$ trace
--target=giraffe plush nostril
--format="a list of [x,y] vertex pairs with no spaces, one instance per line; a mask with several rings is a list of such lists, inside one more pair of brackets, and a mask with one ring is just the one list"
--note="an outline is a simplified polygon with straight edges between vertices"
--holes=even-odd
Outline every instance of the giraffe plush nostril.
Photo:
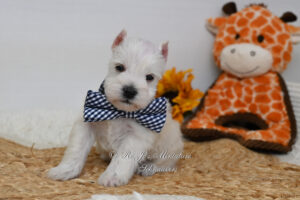
[[236,50],[235,48],[234,48],[229,51],[233,54],[234,54]]
[[256,52],[254,51],[250,51],[250,54],[253,58],[256,54]]

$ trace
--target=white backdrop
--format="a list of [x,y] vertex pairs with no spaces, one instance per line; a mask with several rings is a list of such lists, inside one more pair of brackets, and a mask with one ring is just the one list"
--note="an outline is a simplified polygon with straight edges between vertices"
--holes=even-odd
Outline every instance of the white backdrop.
[[[118,0],[105,1],[87,0],[0,0],[0,110],[4,111],[13,110],[43,109],[78,108],[82,106],[82,101],[88,89],[97,89],[105,75],[112,41],[122,28],[126,28],[129,36],[138,36],[154,41],[157,45],[164,40],[170,40],[168,68],[175,66],[179,69],[193,68],[196,79],[193,83],[194,87],[204,90],[217,78],[218,70],[213,61],[211,52],[214,38],[204,27],[206,19],[212,16],[221,16],[221,6],[228,1],[221,0],[155,0],[151,1],[131,0],[126,1]],[[262,1],[268,5],[271,11],[279,16],[286,11],[292,11],[300,17],[300,0],[263,0],[259,1],[239,0],[237,3],[239,10],[248,4]],[[294,48],[293,60],[284,74],[285,80],[293,82],[300,82],[300,45]],[[300,26],[300,21],[293,23]]]

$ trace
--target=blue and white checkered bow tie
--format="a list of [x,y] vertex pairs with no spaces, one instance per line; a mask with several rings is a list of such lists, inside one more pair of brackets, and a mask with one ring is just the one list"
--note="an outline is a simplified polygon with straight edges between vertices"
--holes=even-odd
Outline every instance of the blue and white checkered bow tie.
[[167,101],[165,97],[160,97],[155,99],[144,109],[132,112],[128,112],[119,110],[112,105],[106,98],[104,93],[103,84],[102,84],[98,92],[94,92],[90,90],[88,91],[84,107],[84,116],[85,122],[94,122],[98,121],[111,120],[119,118],[128,118],[135,119],[139,123],[145,127],[150,129],[155,132],[159,133],[163,127],[166,120],[166,115]]

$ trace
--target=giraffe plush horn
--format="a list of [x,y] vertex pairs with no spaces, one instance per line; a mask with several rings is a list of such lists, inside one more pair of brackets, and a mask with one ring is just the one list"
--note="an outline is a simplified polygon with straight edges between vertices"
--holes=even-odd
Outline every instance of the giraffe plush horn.
[[287,23],[289,22],[293,22],[297,20],[297,17],[294,13],[290,12],[285,12],[280,18],[281,20]]
[[230,15],[237,12],[237,8],[235,3],[233,2],[229,2],[225,4],[222,9],[225,14]]

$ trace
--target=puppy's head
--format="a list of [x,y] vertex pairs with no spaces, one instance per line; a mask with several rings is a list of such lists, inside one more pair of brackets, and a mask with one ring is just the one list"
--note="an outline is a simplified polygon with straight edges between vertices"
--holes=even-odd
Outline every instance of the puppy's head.
[[151,42],[135,38],[127,38],[125,29],[116,37],[112,46],[112,57],[109,64],[108,74],[105,79],[104,86],[106,97],[116,108],[126,111],[134,111],[145,108],[155,97],[157,83],[163,74],[168,52],[168,42],[164,43],[159,47],[157,47],[153,44]]

